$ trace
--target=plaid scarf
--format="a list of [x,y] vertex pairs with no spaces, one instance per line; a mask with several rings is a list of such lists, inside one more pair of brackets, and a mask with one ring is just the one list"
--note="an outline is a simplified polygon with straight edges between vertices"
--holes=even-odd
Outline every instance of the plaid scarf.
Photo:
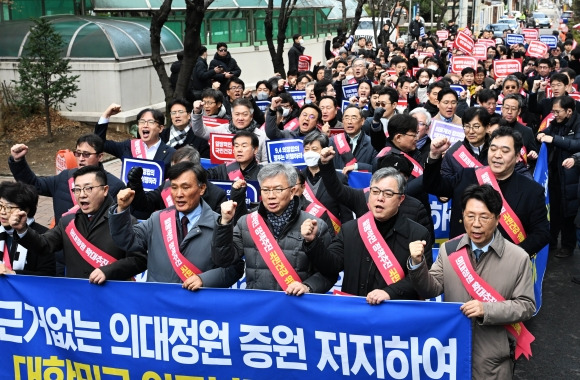
[[184,142],[186,138],[187,134],[190,129],[190,127],[188,124],[186,127],[183,131],[178,130],[175,126],[172,125],[170,129],[170,140],[169,138],[168,144],[170,147],[174,147],[178,145],[182,145]]
[[267,212],[267,218],[272,226],[273,232],[274,237],[277,239],[280,235],[284,228],[288,223],[292,215],[294,208],[294,199],[292,199],[285,211],[279,216],[276,215],[270,212]]

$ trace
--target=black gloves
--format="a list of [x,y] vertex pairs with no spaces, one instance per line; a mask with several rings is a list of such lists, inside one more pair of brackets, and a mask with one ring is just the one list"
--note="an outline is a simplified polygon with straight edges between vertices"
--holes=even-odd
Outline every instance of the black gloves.
[[131,189],[135,191],[143,191],[143,184],[142,182],[143,170],[141,167],[137,166],[132,168],[131,168],[127,176],[128,182],[127,181],[127,186]]
[[373,118],[373,122],[375,123],[379,123],[382,117],[386,110],[384,108],[380,107],[379,107],[375,109]]

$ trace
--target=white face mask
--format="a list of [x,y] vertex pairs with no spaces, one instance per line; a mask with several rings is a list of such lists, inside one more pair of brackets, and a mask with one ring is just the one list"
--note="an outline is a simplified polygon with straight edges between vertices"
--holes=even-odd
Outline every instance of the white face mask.
[[430,69],[434,71],[436,71],[438,68],[438,66],[434,65],[430,65],[429,67],[428,65],[428,69]]
[[309,151],[305,152],[303,157],[305,162],[308,167],[314,167],[318,166],[318,163],[320,158],[320,154],[316,152],[312,151]]
[[304,44],[304,40],[302,39],[301,38],[298,42],[300,43],[298,44],[302,44],[300,45]]
[[288,108],[283,108],[283,114],[282,112],[283,117],[287,117],[289,114],[290,113],[290,109]]
[[312,102],[313,101],[309,98],[305,98],[304,100],[304,104],[311,104]]
[[260,100],[266,100],[268,97],[268,93],[263,91],[258,91],[257,94],[257,99]]
[[349,81],[353,79],[355,77],[352,75],[348,75],[344,78],[348,81]]

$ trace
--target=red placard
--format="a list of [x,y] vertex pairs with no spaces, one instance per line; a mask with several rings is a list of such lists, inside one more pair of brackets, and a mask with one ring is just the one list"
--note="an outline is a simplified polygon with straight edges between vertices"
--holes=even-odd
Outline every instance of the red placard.
[[493,63],[494,74],[495,78],[505,77],[516,72],[521,72],[521,61],[516,59],[507,59],[505,60],[494,60]]
[[232,140],[233,134],[229,134],[211,133],[209,142],[210,148],[210,159],[211,163],[217,164],[234,161],[233,145]]
[[469,36],[472,36],[472,33],[470,29],[464,28],[465,29],[461,30],[461,33],[463,33]]
[[415,77],[416,77],[417,72],[420,70],[420,67],[413,67],[412,70],[412,76]]
[[479,42],[474,44],[473,52],[472,57],[473,57],[479,60],[486,60],[487,58],[487,46],[484,44]]
[[522,29],[522,35],[524,35],[525,40],[531,41],[540,39],[539,38],[539,31],[536,29],[529,28],[525,29]]
[[449,36],[449,32],[446,30],[439,30],[435,32],[438,38],[439,42],[445,41]]
[[338,134],[345,132],[345,130],[341,128],[331,128],[330,130],[329,128],[330,137],[331,137]]
[[229,120],[225,119],[214,118],[212,117],[203,116],[202,118],[204,126],[209,127],[217,127],[221,125],[229,125]]
[[398,76],[398,74],[396,70],[386,70],[388,75],[391,76]]
[[458,34],[455,40],[455,47],[461,51],[466,54],[471,54],[473,50],[474,44],[474,42],[470,35],[469,35],[463,31],[459,33]]
[[540,41],[535,40],[531,40],[529,44],[528,48],[526,52],[526,55],[531,57],[542,58],[548,51],[548,46],[544,43]]
[[478,38],[477,43],[485,44],[486,46],[487,47],[491,47],[489,46],[495,47],[497,42],[491,39],[479,39]]
[[312,57],[307,55],[300,55],[298,61],[299,59],[298,66],[298,71],[309,71],[312,61]]
[[574,92],[576,93],[569,93],[568,96],[569,96],[575,100],[576,101],[580,101],[580,93]]
[[462,70],[467,67],[471,67],[476,70],[477,68],[477,64],[478,60],[475,58],[471,56],[458,56],[456,57],[452,57],[451,68],[451,72],[456,73],[461,73]]
[[548,84],[545,89],[545,96],[548,98],[552,98],[553,96],[551,86]]

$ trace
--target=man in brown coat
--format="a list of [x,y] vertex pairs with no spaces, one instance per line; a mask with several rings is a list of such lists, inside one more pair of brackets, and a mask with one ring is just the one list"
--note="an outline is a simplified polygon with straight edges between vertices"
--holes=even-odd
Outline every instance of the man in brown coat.
[[528,357],[531,353],[530,344],[534,339],[521,322],[531,318],[535,310],[535,304],[532,275],[528,254],[524,250],[505,239],[497,229],[502,206],[501,195],[489,185],[474,185],[467,188],[462,199],[463,218],[466,234],[447,242],[441,248],[437,259],[429,271],[426,265],[423,253],[425,242],[417,241],[410,243],[410,258],[408,262],[409,273],[412,284],[421,297],[430,298],[445,293],[445,302],[464,302],[460,309],[472,322],[473,343],[472,348],[472,379],[512,379],[514,360],[522,353]]

